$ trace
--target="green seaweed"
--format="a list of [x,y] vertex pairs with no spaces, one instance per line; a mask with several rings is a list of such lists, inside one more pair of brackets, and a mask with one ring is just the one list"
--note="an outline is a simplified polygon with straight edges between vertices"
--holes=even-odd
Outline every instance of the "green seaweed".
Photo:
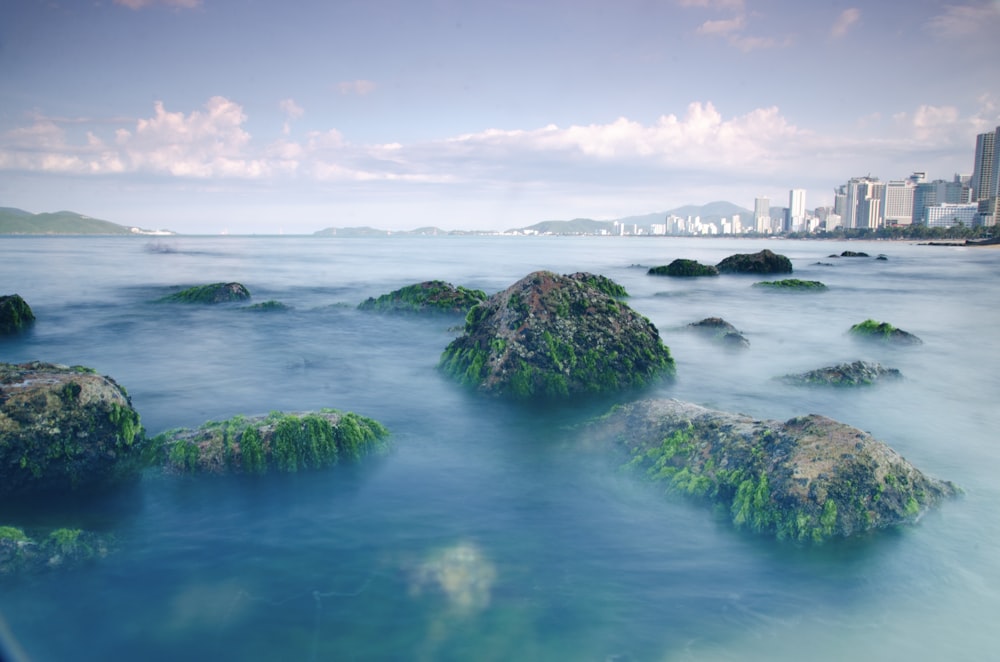
[[754,288],[806,291],[811,291],[826,290],[827,286],[819,281],[795,279],[784,279],[773,281],[761,281],[753,284]]

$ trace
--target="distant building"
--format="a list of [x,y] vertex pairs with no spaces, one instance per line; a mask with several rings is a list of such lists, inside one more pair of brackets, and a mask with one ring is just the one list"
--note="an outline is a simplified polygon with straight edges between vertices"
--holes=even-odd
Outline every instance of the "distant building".
[[915,185],[913,181],[909,180],[896,180],[888,182],[883,191],[883,197],[882,208],[885,225],[890,226],[910,225],[913,221],[913,206]]
[[881,209],[882,192],[884,185],[876,178],[867,176],[851,178],[843,188],[845,198],[842,211],[836,210],[842,215],[843,225],[846,229],[864,228],[878,228],[884,224]]
[[805,189],[791,189],[789,193],[789,205],[786,214],[786,231],[801,231],[805,229],[806,213],[806,193]]
[[757,232],[763,234],[769,234],[771,231],[771,224],[769,198],[764,197],[755,198],[754,211],[754,227]]
[[924,213],[923,224],[929,227],[946,227],[963,226],[972,227],[976,222],[978,203],[964,203],[960,204],[944,203],[929,206],[925,208]]

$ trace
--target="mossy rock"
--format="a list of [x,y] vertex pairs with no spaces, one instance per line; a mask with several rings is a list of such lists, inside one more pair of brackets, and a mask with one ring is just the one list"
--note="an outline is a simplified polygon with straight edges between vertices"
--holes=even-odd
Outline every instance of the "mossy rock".
[[796,291],[822,291],[827,289],[826,285],[819,281],[795,279],[784,279],[773,281],[761,281],[753,284],[754,288]]
[[251,295],[248,289],[240,283],[236,282],[219,283],[190,287],[157,300],[162,303],[214,304],[249,300]]
[[854,325],[849,329],[849,333],[856,338],[892,345],[913,345],[922,344],[922,340],[914,334],[901,330],[886,322],[880,322],[870,319],[864,321]]
[[715,266],[722,273],[750,273],[755,274],[792,273],[793,269],[791,261],[784,255],[776,254],[767,248],[757,253],[751,254],[735,254],[724,259]]
[[614,298],[627,298],[629,295],[626,288],[613,280],[603,275],[586,272],[577,272],[572,274],[567,274],[566,277],[582,282]]
[[240,310],[243,310],[251,312],[279,312],[292,310],[291,307],[281,302],[274,300],[269,300],[240,308]]
[[464,315],[474,306],[487,298],[485,292],[454,285],[440,280],[431,280],[407,286],[375,298],[369,298],[357,306],[361,310],[394,313],[424,313],[431,312]]
[[0,335],[6,335],[18,333],[26,329],[35,321],[35,317],[30,307],[19,294],[0,296]]
[[710,265],[704,265],[694,260],[686,259],[676,259],[668,265],[653,267],[648,270],[648,275],[679,277],[695,277],[718,276],[720,272],[717,267]]
[[825,386],[844,387],[869,386],[883,380],[896,380],[901,379],[902,375],[898,369],[885,367],[878,363],[859,361],[826,367],[802,373],[787,375],[780,378],[783,382],[795,385],[812,386]]
[[782,422],[717,411],[674,400],[649,400],[623,405],[579,431],[581,443],[616,448],[626,459],[624,468],[665,487],[668,492],[711,505],[737,528],[796,542],[819,543],[834,538],[843,538],[916,521],[924,511],[961,491],[954,484],[926,476],[888,446],[863,431],[822,416],[808,415]]
[[0,495],[36,492],[57,492],[101,488],[135,478],[149,460],[148,443],[136,412],[125,390],[109,377],[101,376],[88,368],[34,362],[23,364],[0,364]]
[[45,532],[31,538],[22,529],[9,526],[0,526],[0,577],[9,576],[15,577],[57,569],[74,567],[98,560],[107,556],[113,547],[113,540],[107,536],[74,528],[61,528]]
[[828,257],[836,258],[837,257],[857,257],[866,258],[870,255],[864,252],[859,252],[846,250],[839,254],[832,254]]
[[698,322],[688,324],[684,329],[696,332],[722,345],[733,348],[746,348],[750,346],[749,340],[730,323],[721,318],[716,317],[704,318]]
[[210,421],[195,429],[173,429],[157,435],[153,441],[161,451],[164,464],[170,470],[182,473],[233,473],[262,474],[270,472],[292,472],[330,467],[342,461],[352,462],[387,450],[388,429],[376,421],[353,413],[324,409],[317,412],[301,414],[272,413],[266,416],[250,417],[238,416],[222,421]]
[[458,381],[483,393],[523,400],[537,398],[559,400],[586,394],[599,394],[644,386],[656,380],[673,376],[675,365],[668,348],[661,342],[657,329],[650,321],[591,283],[589,278],[561,276],[545,270],[531,274],[472,309],[467,316],[463,335],[448,345],[439,362],[440,369]]

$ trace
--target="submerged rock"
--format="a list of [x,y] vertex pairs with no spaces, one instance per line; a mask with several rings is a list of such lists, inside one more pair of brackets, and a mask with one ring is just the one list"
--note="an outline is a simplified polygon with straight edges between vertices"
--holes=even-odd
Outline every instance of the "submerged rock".
[[64,528],[56,529],[43,536],[34,539],[25,534],[22,529],[9,526],[0,526],[0,578],[5,575],[14,576],[40,572],[58,568],[75,567],[107,556],[111,548],[111,543],[107,537],[91,532],[78,529]]
[[35,317],[30,307],[19,294],[0,296],[0,335],[14,334],[24,330],[35,321]]
[[719,275],[719,269],[711,265],[704,265],[694,260],[684,259],[676,259],[668,265],[664,266],[653,267],[648,270],[648,275],[660,275],[676,277],[692,277],[715,276]]
[[288,311],[293,309],[291,307],[279,301],[273,300],[268,300],[263,302],[257,303],[240,308],[240,310],[252,312],[269,312]]
[[153,441],[162,451],[166,467],[177,472],[239,473],[262,474],[272,471],[288,472],[329,467],[341,461],[356,461],[366,456],[385,452],[388,430],[376,421],[353,413],[324,409],[317,412],[299,415],[274,412],[266,416],[250,417],[238,416],[222,421],[210,421],[195,429],[173,429],[157,435]]
[[819,415],[808,415],[781,422],[722,412],[674,400],[648,400],[618,407],[584,429],[585,440],[616,446],[630,458],[626,466],[650,480],[663,484],[668,491],[716,505],[737,528],[797,541],[821,542],[915,521],[925,510],[960,491],[951,483],[933,479],[920,472],[886,444],[856,428]]
[[836,258],[837,257],[862,257],[866,258],[870,256],[866,252],[858,252],[847,250],[838,255],[836,254],[832,254],[828,257]]
[[827,286],[819,281],[795,279],[784,279],[773,281],[761,281],[753,284],[754,288],[785,290],[798,291],[819,291],[826,290]]
[[726,258],[716,265],[718,270],[723,273],[752,273],[759,274],[782,273],[791,273],[793,270],[791,261],[785,256],[773,253],[770,249],[765,249],[757,253],[751,254],[736,254]]
[[411,313],[436,312],[465,315],[472,307],[486,299],[486,294],[480,290],[473,290],[439,280],[433,280],[407,286],[375,298],[369,298],[357,306],[361,310],[396,313]]
[[878,363],[859,361],[832,366],[797,374],[786,375],[780,378],[784,382],[796,385],[816,385],[844,387],[870,385],[884,379],[900,379],[902,375],[898,369],[887,368]]
[[237,282],[217,283],[207,285],[191,287],[161,298],[158,302],[171,303],[215,304],[248,300],[252,297],[245,286]]
[[899,329],[888,323],[869,319],[854,325],[849,329],[849,333],[858,338],[893,345],[913,345],[922,344],[922,340],[914,334]]
[[637,387],[674,374],[674,362],[654,325],[629,307],[590,283],[586,278],[561,276],[545,270],[531,274],[473,308],[467,315],[464,334],[448,345],[440,360],[441,369],[461,382],[482,392],[521,399],[536,397],[559,399],[581,394],[593,394]]
[[724,345],[736,348],[746,348],[750,346],[749,340],[742,335],[733,325],[721,318],[711,317],[697,322],[688,324],[685,328],[696,332]]
[[124,389],[109,377],[101,376],[87,368],[33,362],[22,364],[0,364],[0,494],[15,494],[38,491],[63,491],[102,487],[135,477],[145,464],[146,441],[139,417]]

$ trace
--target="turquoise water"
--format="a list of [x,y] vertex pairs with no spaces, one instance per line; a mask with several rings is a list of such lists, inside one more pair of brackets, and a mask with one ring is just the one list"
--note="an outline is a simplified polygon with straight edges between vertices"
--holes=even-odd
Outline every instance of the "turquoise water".
[[[0,238],[0,293],[21,293],[39,318],[30,334],[0,341],[0,361],[40,360],[90,366],[124,384],[150,433],[234,415],[334,407],[376,418],[392,430],[395,451],[363,466],[293,476],[183,478],[150,472],[134,488],[71,503],[21,499],[0,504],[0,525],[81,527],[114,535],[116,551],[93,565],[0,583],[0,613],[28,659],[555,660],[835,660],[845,659],[982,660],[996,655],[993,625],[1000,612],[997,414],[1000,250],[920,246],[911,244],[626,238],[399,237],[364,239],[289,237],[174,237],[152,244],[144,238],[4,238]],[[608,407],[521,407],[482,399],[456,387],[435,371],[438,356],[456,332],[454,320],[382,317],[353,310],[359,301],[435,277],[492,293],[543,267],[561,273],[589,271],[611,277],[630,291],[629,305],[654,321],[678,362],[678,379],[650,393],[770,419],[818,412],[874,433],[927,473],[961,484],[967,493],[907,528],[813,550],[739,533],[700,507],[672,499],[616,471],[607,458],[576,445],[571,424]],[[646,276],[646,269],[682,257],[709,263],[766,247],[791,257],[798,278],[824,281],[827,293],[774,293],[752,288],[753,277],[682,280]],[[801,390],[773,380],[777,376],[862,358],[900,369],[905,380],[859,391]],[[254,314],[223,307],[176,307],[150,303],[177,286],[235,280],[245,283],[258,302],[274,298],[294,307],[287,313]],[[895,349],[858,345],[845,335],[847,327],[868,317],[888,321],[923,338],[920,347]],[[752,347],[740,353],[722,351],[679,328],[708,316],[722,316],[743,331]],[[846,249],[887,254],[887,261],[827,258]]]

